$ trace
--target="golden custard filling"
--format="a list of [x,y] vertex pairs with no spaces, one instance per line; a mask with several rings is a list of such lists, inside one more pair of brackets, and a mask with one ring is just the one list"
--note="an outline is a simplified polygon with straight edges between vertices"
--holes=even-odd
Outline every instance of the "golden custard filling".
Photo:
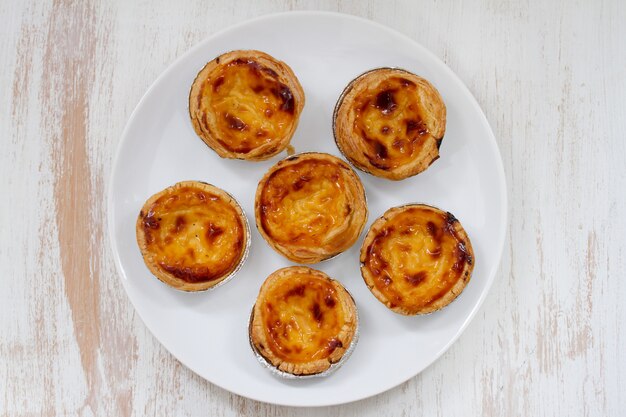
[[392,77],[384,80],[372,88],[365,90],[355,97],[353,105],[355,110],[354,131],[363,141],[365,146],[364,155],[372,165],[380,169],[389,170],[412,162],[419,153],[425,139],[430,133],[425,123],[422,109],[425,105],[415,83],[402,77]]
[[242,257],[245,249],[245,227],[240,215],[233,206],[219,196],[198,188],[190,187],[180,187],[158,198],[147,211],[143,211],[140,215],[146,243],[146,248],[155,263],[163,270],[182,280],[190,283],[210,281],[221,278],[236,268]]
[[324,244],[331,240],[341,238],[341,234],[350,224],[349,218],[353,211],[350,196],[354,194],[347,191],[348,186],[344,167],[327,161],[311,160],[303,160],[301,162],[283,167],[272,173],[262,191],[260,199],[261,208],[260,213],[262,226],[266,234],[279,243],[313,248]]
[[268,348],[281,360],[292,363],[303,363],[328,358],[337,348],[344,347],[338,337],[346,322],[341,304],[336,290],[330,281],[322,278],[304,273],[298,273],[290,275],[274,284],[262,301],[261,312],[265,335],[269,345]]
[[252,60],[239,58],[224,65],[219,65],[203,84],[198,99],[198,108],[201,114],[200,121],[203,129],[209,133],[209,123],[207,117],[212,119],[217,132],[211,132],[222,146],[232,152],[247,153],[261,146],[280,141],[287,134],[295,120],[295,105],[293,93],[288,86],[279,81],[279,76],[275,71]]
[[455,230],[454,225],[457,221],[450,213],[438,212],[422,208],[411,208],[392,217],[377,234],[367,250],[364,266],[372,274],[375,286],[389,301],[392,307],[399,304],[412,309],[427,307],[445,295],[460,279],[464,279],[463,274],[466,264],[471,264],[473,260],[463,240]]

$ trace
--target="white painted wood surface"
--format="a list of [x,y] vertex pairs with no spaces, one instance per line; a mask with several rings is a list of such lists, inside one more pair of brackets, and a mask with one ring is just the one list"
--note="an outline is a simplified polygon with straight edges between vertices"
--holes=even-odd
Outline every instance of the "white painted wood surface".
[[[546,415],[623,416],[626,411],[626,287],[624,276],[626,262],[626,3],[621,1],[423,1],[242,1],[134,2],[120,1],[45,2],[11,0],[0,3],[0,325],[0,416],[45,415],[179,415],[254,416],[277,415],[389,416]],[[149,85],[173,60],[203,38],[234,23],[266,13],[297,9],[321,9],[355,14],[388,25],[412,37],[444,60],[466,83],[483,108],[497,136],[507,175],[510,209],[509,235],[499,274],[484,306],[458,342],[436,364],[396,389],[366,400],[338,407],[302,410],[271,406],[235,396],[202,380],[170,356],[148,332],[126,298],[111,258],[105,232],[105,194],[113,156],[126,120]]]

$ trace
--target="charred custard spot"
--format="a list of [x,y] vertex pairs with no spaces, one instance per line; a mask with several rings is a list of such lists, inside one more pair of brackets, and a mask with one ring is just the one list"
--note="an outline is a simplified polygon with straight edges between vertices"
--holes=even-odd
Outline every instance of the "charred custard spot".
[[223,85],[225,79],[224,76],[221,76],[217,78],[213,84],[213,91],[216,92],[220,89],[218,88]]
[[302,189],[307,182],[311,181],[311,177],[309,176],[303,175],[302,174],[294,184],[293,187],[294,191],[298,191],[298,190]]
[[285,298],[288,298],[294,296],[304,297],[305,287],[304,285],[299,285],[291,289],[285,294]]
[[427,272],[425,271],[421,271],[415,274],[409,274],[405,275],[405,280],[410,284],[413,286],[417,286],[427,279]]
[[181,267],[161,262],[160,265],[164,270],[176,277],[189,283],[193,283],[211,281],[221,277],[224,271],[222,270],[210,271],[208,267]]
[[336,302],[332,295],[329,294],[325,296],[324,301],[325,305],[330,308],[333,308],[336,304]]
[[261,67],[256,61],[250,59],[244,58],[238,58],[234,60],[228,65],[245,65],[255,72],[259,72],[259,71]]
[[392,113],[397,107],[394,97],[394,90],[387,89],[381,92],[376,96],[375,107],[381,111],[385,115]]
[[471,265],[473,260],[471,256],[468,252],[467,248],[463,242],[459,242],[455,251],[456,259],[455,264],[454,262],[453,268],[455,271],[460,272],[465,268],[465,264]]
[[206,228],[206,238],[208,242],[213,243],[217,237],[218,237],[223,234],[224,230],[210,222],[209,222]]
[[247,125],[239,118],[227,112],[224,116],[228,124],[228,127],[233,130],[242,131],[247,128]]
[[381,134],[385,135],[389,134],[390,130],[391,130],[389,126],[385,126],[381,127],[381,131],[380,129]]
[[256,85],[252,86],[252,91],[257,94],[261,93],[264,89],[265,88],[261,85]]
[[455,225],[458,221],[453,214],[452,214],[448,212],[447,211],[444,223],[444,229],[445,233],[449,234],[454,236],[456,233],[455,229]]
[[175,222],[174,231],[177,235],[178,234],[185,228],[186,222],[184,216],[180,215],[176,217]]
[[143,221],[144,229],[150,229],[155,230],[159,229],[160,225],[160,223],[158,219],[154,217],[154,212],[150,211],[147,216],[145,216]]
[[338,348],[344,347],[341,341],[336,338],[333,338],[328,341],[328,350],[329,354],[330,354],[336,350]]
[[314,303],[311,309],[311,311],[315,320],[318,322],[321,322],[323,317],[323,314],[321,310],[320,306],[317,302],[315,303]]
[[407,137],[415,132],[420,136],[425,136],[428,132],[428,130],[422,120],[418,119],[416,120],[407,120],[405,121],[406,125],[406,131]]
[[290,89],[284,84],[280,83],[279,86],[270,90],[273,95],[282,100],[282,104],[279,108],[283,111],[292,114],[294,113],[295,105],[295,101],[292,93]]
[[428,221],[426,225],[426,229],[429,234],[437,244],[441,244],[444,230],[443,230],[437,225],[433,222],[432,221]]
[[373,145],[375,156],[380,159],[386,159],[388,156],[388,152],[387,147],[383,144],[377,141],[373,141]]

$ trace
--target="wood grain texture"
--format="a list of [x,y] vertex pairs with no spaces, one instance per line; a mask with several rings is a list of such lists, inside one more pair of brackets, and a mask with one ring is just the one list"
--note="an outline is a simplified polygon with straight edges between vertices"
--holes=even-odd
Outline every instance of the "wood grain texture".
[[[0,61],[3,65],[0,80],[0,257],[0,416],[77,415],[346,416],[543,415],[621,416],[626,408],[626,285],[622,277],[626,262],[626,60],[626,3],[618,1],[428,1],[258,1],[254,2],[193,0],[188,2],[62,1],[43,2],[11,0],[0,4]],[[335,10],[372,19],[407,34],[441,57],[466,83],[486,113],[498,140],[507,176],[510,210],[508,240],[499,273],[482,309],[457,343],[436,363],[416,377],[385,394],[344,406],[303,410],[267,405],[235,396],[202,380],[175,360],[148,332],[128,301],[116,273],[104,231],[106,187],[115,150],[126,121],[143,93],[168,64],[201,39],[234,23],[266,13],[301,9]]]

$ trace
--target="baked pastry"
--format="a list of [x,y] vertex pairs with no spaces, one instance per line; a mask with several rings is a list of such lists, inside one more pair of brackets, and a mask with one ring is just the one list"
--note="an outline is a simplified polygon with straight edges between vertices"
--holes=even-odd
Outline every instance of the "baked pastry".
[[189,97],[189,112],[194,129],[203,141],[223,158],[232,158],[258,161],[267,159],[279,153],[287,147],[294,133],[305,102],[303,90],[296,76],[288,65],[263,52],[252,50],[236,50],[219,56],[205,65],[193,82]]
[[361,249],[361,272],[367,286],[376,297],[389,308],[398,313],[407,315],[426,314],[443,308],[455,299],[463,290],[470,279],[474,264],[474,254],[469,238],[458,220],[451,214],[430,206],[419,204],[413,204],[390,209],[374,222],[367,234]]
[[322,153],[305,153],[284,159],[272,167],[260,181],[256,192],[255,205],[255,217],[258,230],[263,237],[275,250],[294,262],[305,263],[315,263],[336,255],[346,250],[356,242],[367,220],[367,209],[364,189],[358,177],[348,164],[336,157]]
[[267,362],[280,371],[295,375],[312,375],[321,373],[329,369],[332,364],[339,362],[350,349],[355,341],[358,323],[356,306],[351,296],[340,283],[332,279],[322,272],[308,267],[295,266],[277,270],[268,277],[262,285],[256,302],[253,308],[249,329],[252,348]]
[[446,108],[440,94],[427,80],[404,70],[392,68],[380,68],[369,71],[358,77],[349,84],[339,98],[333,116],[333,125],[336,144],[343,154],[358,168],[373,175],[393,180],[400,180],[418,174],[430,166],[439,156],[439,149],[445,132],[446,120]]
[[150,197],[141,209],[136,224],[137,241],[147,267],[159,279],[172,287],[186,291],[201,291],[217,285],[233,275],[243,263],[247,254],[250,238],[249,226],[244,213],[238,203],[226,192],[214,186],[205,183],[193,181],[185,181],[176,184]]

